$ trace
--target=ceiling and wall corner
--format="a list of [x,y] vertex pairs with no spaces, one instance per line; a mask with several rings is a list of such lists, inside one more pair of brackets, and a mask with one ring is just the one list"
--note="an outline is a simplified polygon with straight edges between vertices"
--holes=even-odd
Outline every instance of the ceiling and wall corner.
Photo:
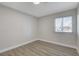
[[41,2],[40,4],[36,4],[36,5],[32,3],[34,2],[1,2],[0,4],[2,4],[3,5],[11,8],[19,11],[24,13],[38,18],[48,15],[53,14],[64,11],[77,8],[78,2]]
[[37,18],[37,17],[27,13],[25,13],[16,9],[6,6],[7,5],[0,4],[0,6],[2,6],[6,8],[8,8],[12,10],[16,11],[22,14],[27,15],[32,17]]
[[[76,11],[77,13],[76,9],[71,9],[73,10],[70,10],[58,13],[47,16],[39,18],[38,22],[39,20],[39,27],[38,25],[39,29],[39,32],[38,30],[39,34],[39,38],[43,40],[53,42],[51,43],[55,42],[57,45],[59,42],[59,45],[63,45],[64,43],[65,47],[67,44],[67,46],[76,48],[77,43],[76,45],[77,41],[77,35],[75,34],[77,34],[76,30],[77,32],[77,28],[76,25],[77,27],[76,22],[77,24],[76,19],[76,14],[77,16]],[[72,31],[73,29],[73,33],[59,33],[55,32],[55,24],[54,26],[55,22],[55,18],[60,16],[71,16],[74,18],[72,20],[73,24],[72,22],[73,27]]]

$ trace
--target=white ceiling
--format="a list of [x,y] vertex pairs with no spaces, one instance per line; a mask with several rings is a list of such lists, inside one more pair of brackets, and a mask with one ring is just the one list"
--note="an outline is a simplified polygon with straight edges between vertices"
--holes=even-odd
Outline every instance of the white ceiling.
[[78,2],[41,2],[40,4],[36,5],[35,5],[31,2],[2,2],[0,3],[11,8],[15,9],[24,13],[29,14],[34,16],[39,17],[45,16],[51,14],[64,11],[72,9],[77,8]]

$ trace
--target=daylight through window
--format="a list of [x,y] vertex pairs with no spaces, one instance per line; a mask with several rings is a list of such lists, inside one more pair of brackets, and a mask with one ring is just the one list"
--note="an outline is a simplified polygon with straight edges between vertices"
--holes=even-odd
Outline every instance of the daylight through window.
[[55,32],[72,32],[72,16],[69,16],[65,17],[60,17],[55,19]]

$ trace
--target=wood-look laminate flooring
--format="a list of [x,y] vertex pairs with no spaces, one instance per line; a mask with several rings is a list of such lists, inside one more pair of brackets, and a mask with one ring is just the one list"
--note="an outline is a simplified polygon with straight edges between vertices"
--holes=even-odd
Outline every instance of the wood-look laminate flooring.
[[21,46],[17,48],[11,50],[0,54],[0,56],[78,56],[76,49],[66,47],[54,44],[53,44],[46,42],[38,40],[37,41],[27,44],[23,46]]

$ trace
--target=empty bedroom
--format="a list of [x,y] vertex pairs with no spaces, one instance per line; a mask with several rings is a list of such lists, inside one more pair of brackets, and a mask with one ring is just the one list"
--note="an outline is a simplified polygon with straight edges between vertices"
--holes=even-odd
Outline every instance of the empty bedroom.
[[79,56],[79,25],[79,3],[77,2],[0,2],[0,56]]

